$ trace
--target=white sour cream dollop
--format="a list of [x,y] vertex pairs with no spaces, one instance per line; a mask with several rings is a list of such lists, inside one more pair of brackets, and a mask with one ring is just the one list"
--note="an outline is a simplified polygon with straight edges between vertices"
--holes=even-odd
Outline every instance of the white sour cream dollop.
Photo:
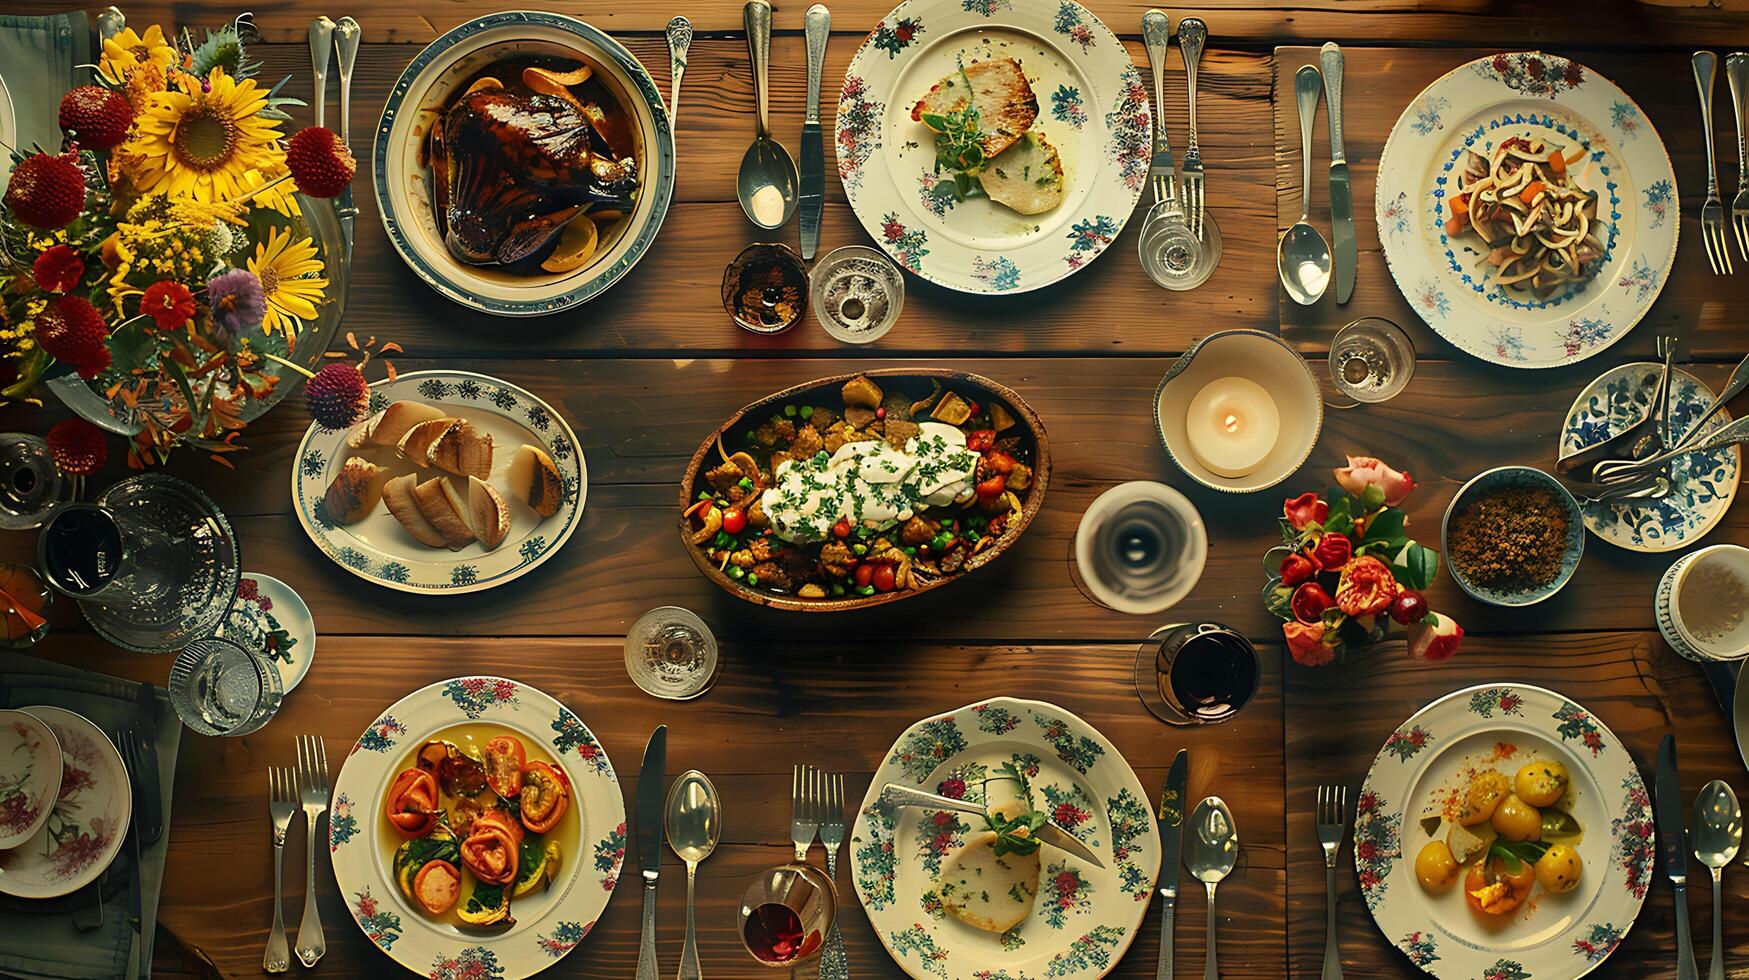
[[822,451],[804,460],[784,460],[775,471],[776,483],[761,494],[761,504],[776,536],[788,541],[816,541],[826,538],[841,518],[882,531],[908,519],[921,507],[943,507],[968,499],[975,491],[976,454],[967,449],[964,433],[954,426],[936,422],[922,422],[919,434],[907,440],[903,451],[878,440],[847,443],[831,454]]

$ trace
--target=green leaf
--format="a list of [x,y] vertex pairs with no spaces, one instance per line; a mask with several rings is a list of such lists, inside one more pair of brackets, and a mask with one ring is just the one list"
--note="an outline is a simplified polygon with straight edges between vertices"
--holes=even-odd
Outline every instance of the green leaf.
[[146,330],[147,319],[137,316],[116,328],[109,336],[107,344],[111,354],[113,370],[124,373],[137,370],[152,373],[156,372],[159,349],[156,338]]
[[1323,529],[1328,532],[1347,534],[1353,528],[1353,519],[1352,514],[1353,498],[1346,496],[1341,496],[1330,504],[1328,515],[1323,522]]
[[1291,598],[1293,589],[1284,585],[1277,585],[1266,598],[1266,610],[1283,621],[1290,621],[1295,618],[1291,610]]
[[1439,554],[1415,542],[1409,542],[1391,563],[1392,573],[1403,586],[1419,591],[1429,588],[1437,575],[1439,563]]
[[1367,522],[1363,542],[1387,541],[1402,537],[1406,520],[1406,516],[1403,511],[1392,507],[1376,512]]
[[1364,508],[1368,511],[1375,510],[1384,504],[1385,497],[1382,488],[1377,484],[1368,484],[1363,490],[1361,497]]

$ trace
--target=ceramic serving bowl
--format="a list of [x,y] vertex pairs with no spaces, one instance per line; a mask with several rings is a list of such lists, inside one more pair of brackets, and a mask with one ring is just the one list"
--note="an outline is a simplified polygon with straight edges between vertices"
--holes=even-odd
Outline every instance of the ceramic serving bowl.
[[[1443,517],[1441,529],[1441,550],[1447,557],[1446,565],[1453,579],[1466,594],[1479,601],[1495,606],[1514,607],[1534,605],[1558,593],[1572,577],[1580,562],[1584,548],[1584,527],[1578,503],[1560,482],[1542,470],[1526,466],[1502,466],[1482,472],[1465,483],[1454,496]],[[1470,580],[1450,558],[1451,551],[1449,535],[1453,515],[1472,499],[1482,494],[1512,488],[1547,488],[1564,504],[1568,517],[1567,541],[1560,571],[1552,581],[1536,589],[1506,590],[1487,587]]]
[[60,789],[63,774],[61,749],[54,731],[35,715],[19,710],[0,710],[0,851],[16,847],[28,841],[48,819]]
[[[1238,329],[1213,333],[1189,348],[1169,370],[1156,391],[1155,418],[1158,434],[1171,459],[1187,474],[1206,487],[1230,493],[1252,493],[1275,486],[1297,471],[1310,455],[1321,433],[1324,409],[1319,382],[1304,358],[1278,337],[1258,330]],[[1224,477],[1203,466],[1190,451],[1186,427],[1189,405],[1201,389],[1210,382],[1235,375],[1255,382],[1275,397],[1280,419],[1280,434],[1272,451],[1254,471],[1240,477]]]
[[[1726,543],[1697,550],[1674,562],[1661,579],[1656,593],[1655,607],[1659,630],[1677,654],[1694,661],[1723,661],[1749,659],[1749,617],[1739,608],[1742,589],[1749,588],[1749,548]],[[1723,620],[1718,627],[1703,634],[1690,619],[1730,608],[1730,603],[1739,605],[1736,621]]]
[[[440,36],[412,61],[391,90],[377,129],[374,151],[374,184],[382,221],[397,251],[418,276],[443,295],[463,305],[499,316],[548,315],[584,302],[609,289],[649,251],[672,200],[675,172],[675,145],[668,113],[657,87],[638,59],[615,39],[583,21],[558,14],[508,10],[469,21]],[[635,139],[640,184],[633,214],[612,227],[594,257],[580,268],[560,274],[518,275],[462,263],[450,254],[437,230],[433,207],[433,177],[423,158],[423,146],[434,119],[461,83],[498,61],[543,55],[581,60],[590,65],[627,114]]]
[[692,457],[679,488],[679,511],[685,512],[708,485],[704,474],[720,460],[720,447],[738,447],[744,444],[744,435],[786,405],[807,399],[836,409],[841,406],[840,389],[851,379],[864,376],[889,389],[896,386],[913,396],[929,392],[932,380],[982,403],[1004,405],[1018,423],[1007,432],[1020,434],[1023,446],[1031,450],[1033,479],[1021,505],[1021,513],[1010,521],[1009,529],[996,544],[967,559],[960,570],[916,587],[864,596],[812,599],[762,590],[730,577],[690,541],[694,528],[691,518],[678,512],[676,527],[683,547],[704,575],[728,593],[749,602],[785,611],[838,612],[884,604],[927,593],[959,580],[994,561],[1017,542],[1041,509],[1048,487],[1052,464],[1047,436],[1037,413],[1014,391],[990,379],[967,372],[937,368],[891,368],[824,377],[768,395],[739,410],[704,440]]

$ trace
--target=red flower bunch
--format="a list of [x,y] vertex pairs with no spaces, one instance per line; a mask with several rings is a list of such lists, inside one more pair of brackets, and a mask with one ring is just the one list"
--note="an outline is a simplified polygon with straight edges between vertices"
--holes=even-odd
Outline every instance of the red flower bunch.
[[1464,633],[1453,618],[1432,612],[1420,591],[1428,587],[1438,572],[1438,555],[1406,535],[1407,516],[1398,506],[1416,486],[1412,478],[1373,457],[1352,457],[1333,473],[1341,491],[1323,496],[1311,491],[1284,501],[1280,526],[1283,541],[1265,560],[1276,569],[1266,592],[1266,607],[1284,622],[1283,637],[1294,661],[1310,667],[1334,662],[1350,648],[1383,640],[1392,621],[1406,627],[1411,657],[1437,661],[1454,655]]

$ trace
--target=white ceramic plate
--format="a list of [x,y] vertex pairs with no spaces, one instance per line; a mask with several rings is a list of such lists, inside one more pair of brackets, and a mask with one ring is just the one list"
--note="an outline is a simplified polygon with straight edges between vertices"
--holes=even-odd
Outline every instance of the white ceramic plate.
[[[376,198],[389,239],[408,266],[439,293],[463,305],[500,316],[548,315],[588,301],[617,283],[650,249],[672,200],[675,175],[675,141],[663,99],[650,76],[634,55],[609,35],[574,17],[533,11],[507,11],[474,19],[451,29],[422,50],[404,71],[390,93],[378,125],[373,157]],[[587,61],[619,99],[639,139],[640,187],[632,215],[618,225],[593,259],[580,268],[564,274],[518,276],[464,264],[453,258],[436,230],[429,170],[422,161],[422,148],[433,117],[457,85],[497,60],[553,54]]]
[[[900,967],[917,980],[1103,977],[1116,965],[1140,928],[1159,872],[1160,842],[1149,800],[1129,764],[1097,730],[1069,712],[1049,703],[1000,697],[915,723],[900,736],[876,772],[854,823],[851,843],[852,877],[873,929]],[[973,828],[963,815],[912,809],[884,815],[876,803],[882,785],[892,782],[981,802],[983,778],[1010,762],[1030,776],[1035,804],[1080,839],[1107,865],[1099,870],[1050,847],[1043,848],[1040,888],[1030,918],[1002,935],[977,930],[946,914],[935,895],[936,875],[947,856]]]
[[[1379,235],[1392,274],[1409,303],[1435,331],[1462,350],[1491,363],[1528,368],[1554,367],[1583,360],[1615,343],[1638,323],[1662,289],[1674,261],[1679,226],[1675,177],[1664,145],[1648,117],[1616,84],[1574,61],[1541,52],[1512,52],[1478,59],[1448,72],[1411,101],[1393,129],[1380,158],[1375,206]],[[1488,154],[1500,142],[1512,136],[1542,137],[1569,149],[1583,146],[1587,155],[1571,167],[1579,185],[1599,194],[1599,237],[1606,249],[1599,272],[1584,284],[1541,300],[1494,285],[1478,265],[1485,252],[1473,235],[1446,237],[1446,192],[1454,189],[1467,146]]]
[[[359,927],[376,946],[409,970],[434,977],[521,980],[554,965],[584,939],[606,906],[619,877],[626,846],[626,819],[620,790],[611,763],[592,732],[565,706],[536,688],[498,677],[459,677],[427,686],[397,701],[363,733],[348,756],[336,780],[329,819],[332,861],[340,892]],[[563,840],[560,876],[544,891],[513,902],[514,925],[507,929],[470,931],[430,920],[410,905],[393,881],[391,852],[377,842],[384,794],[412,750],[445,729],[476,722],[510,729],[557,759],[572,787],[572,806],[580,807],[578,840]]]
[[239,580],[236,600],[221,627],[222,636],[271,661],[279,671],[284,692],[288,693],[298,685],[308,671],[315,653],[316,631],[309,609],[299,595],[282,581],[261,573],[244,571]]
[[[16,147],[18,143],[17,139],[15,109],[3,77],[0,77],[0,143],[7,147]],[[10,150],[0,150],[0,189],[5,186],[13,166]]]
[[107,736],[87,719],[68,710],[47,706],[32,706],[24,709],[50,726],[61,748],[62,776],[56,802],[48,818],[30,841],[0,853],[0,893],[30,899],[53,898],[72,893],[98,877],[115,858],[127,833],[132,807],[131,788],[120,754]]
[[62,755],[55,733],[40,719],[24,710],[0,710],[0,851],[13,848],[29,840],[50,816],[62,780]]
[[[1709,452],[1683,455],[1666,467],[1673,486],[1664,499],[1582,505],[1583,523],[1598,538],[1634,552],[1665,553],[1693,544],[1719,524],[1732,503],[1740,481],[1741,447],[1730,446]],[[1565,455],[1604,440],[1646,417],[1662,365],[1643,362],[1619,366],[1603,373],[1583,389],[1569,409],[1562,426],[1559,453]],[[1715,396],[1705,383],[1680,369],[1674,370],[1670,414],[1673,433],[1687,434]],[[1709,432],[1730,422],[1730,410],[1723,409],[1706,424]]]
[[[881,21],[854,55],[844,81],[835,123],[838,172],[854,211],[869,234],[898,263],[926,280],[967,293],[1022,292],[1047,286],[1079,270],[1108,247],[1128,221],[1146,181],[1152,146],[1153,121],[1148,94],[1124,46],[1090,10],[1071,0],[905,0]],[[1056,209],[1041,215],[1022,215],[979,196],[956,204],[933,197],[935,134],[911,118],[911,107],[961,62],[1014,57],[1027,75],[1040,106],[1034,128],[1058,148],[1065,172],[1066,198]]]
[[[383,505],[353,525],[332,525],[317,509],[334,475],[349,457],[357,454],[394,470],[395,476],[413,469],[389,447],[355,451],[346,446],[348,431],[326,431],[312,423],[298,449],[291,483],[294,506],[304,530],[326,555],[361,578],[401,591],[452,594],[490,589],[518,578],[557,553],[580,523],[587,487],[587,469],[576,436],[562,416],[542,400],[519,387],[487,376],[460,371],[432,370],[404,374],[372,385],[372,410],[396,400],[415,400],[438,406],[494,438],[493,483],[512,510],[511,529],[501,545],[489,552],[476,540],[459,551],[428,547],[411,538]],[[544,521],[507,490],[505,473],[517,448],[525,443],[543,447],[560,471],[567,495],[558,513]]]
[[[1614,734],[1584,708],[1554,692],[1527,685],[1501,683],[1470,687],[1440,698],[1413,715],[1388,737],[1367,775],[1356,809],[1355,862],[1365,903],[1384,936],[1427,974],[1449,980],[1485,977],[1500,980],[1571,980],[1589,973],[1612,953],[1637,917],[1653,879],[1654,833],[1648,792],[1634,761]],[[1578,888],[1562,896],[1548,893],[1539,887],[1518,913],[1490,923],[1467,907],[1461,883],[1443,894],[1429,894],[1416,881],[1413,857],[1430,838],[1420,823],[1482,768],[1496,768],[1510,779],[1519,767],[1538,758],[1563,762],[1572,776],[1572,788],[1562,804],[1585,829],[1578,848],[1584,866]]]

